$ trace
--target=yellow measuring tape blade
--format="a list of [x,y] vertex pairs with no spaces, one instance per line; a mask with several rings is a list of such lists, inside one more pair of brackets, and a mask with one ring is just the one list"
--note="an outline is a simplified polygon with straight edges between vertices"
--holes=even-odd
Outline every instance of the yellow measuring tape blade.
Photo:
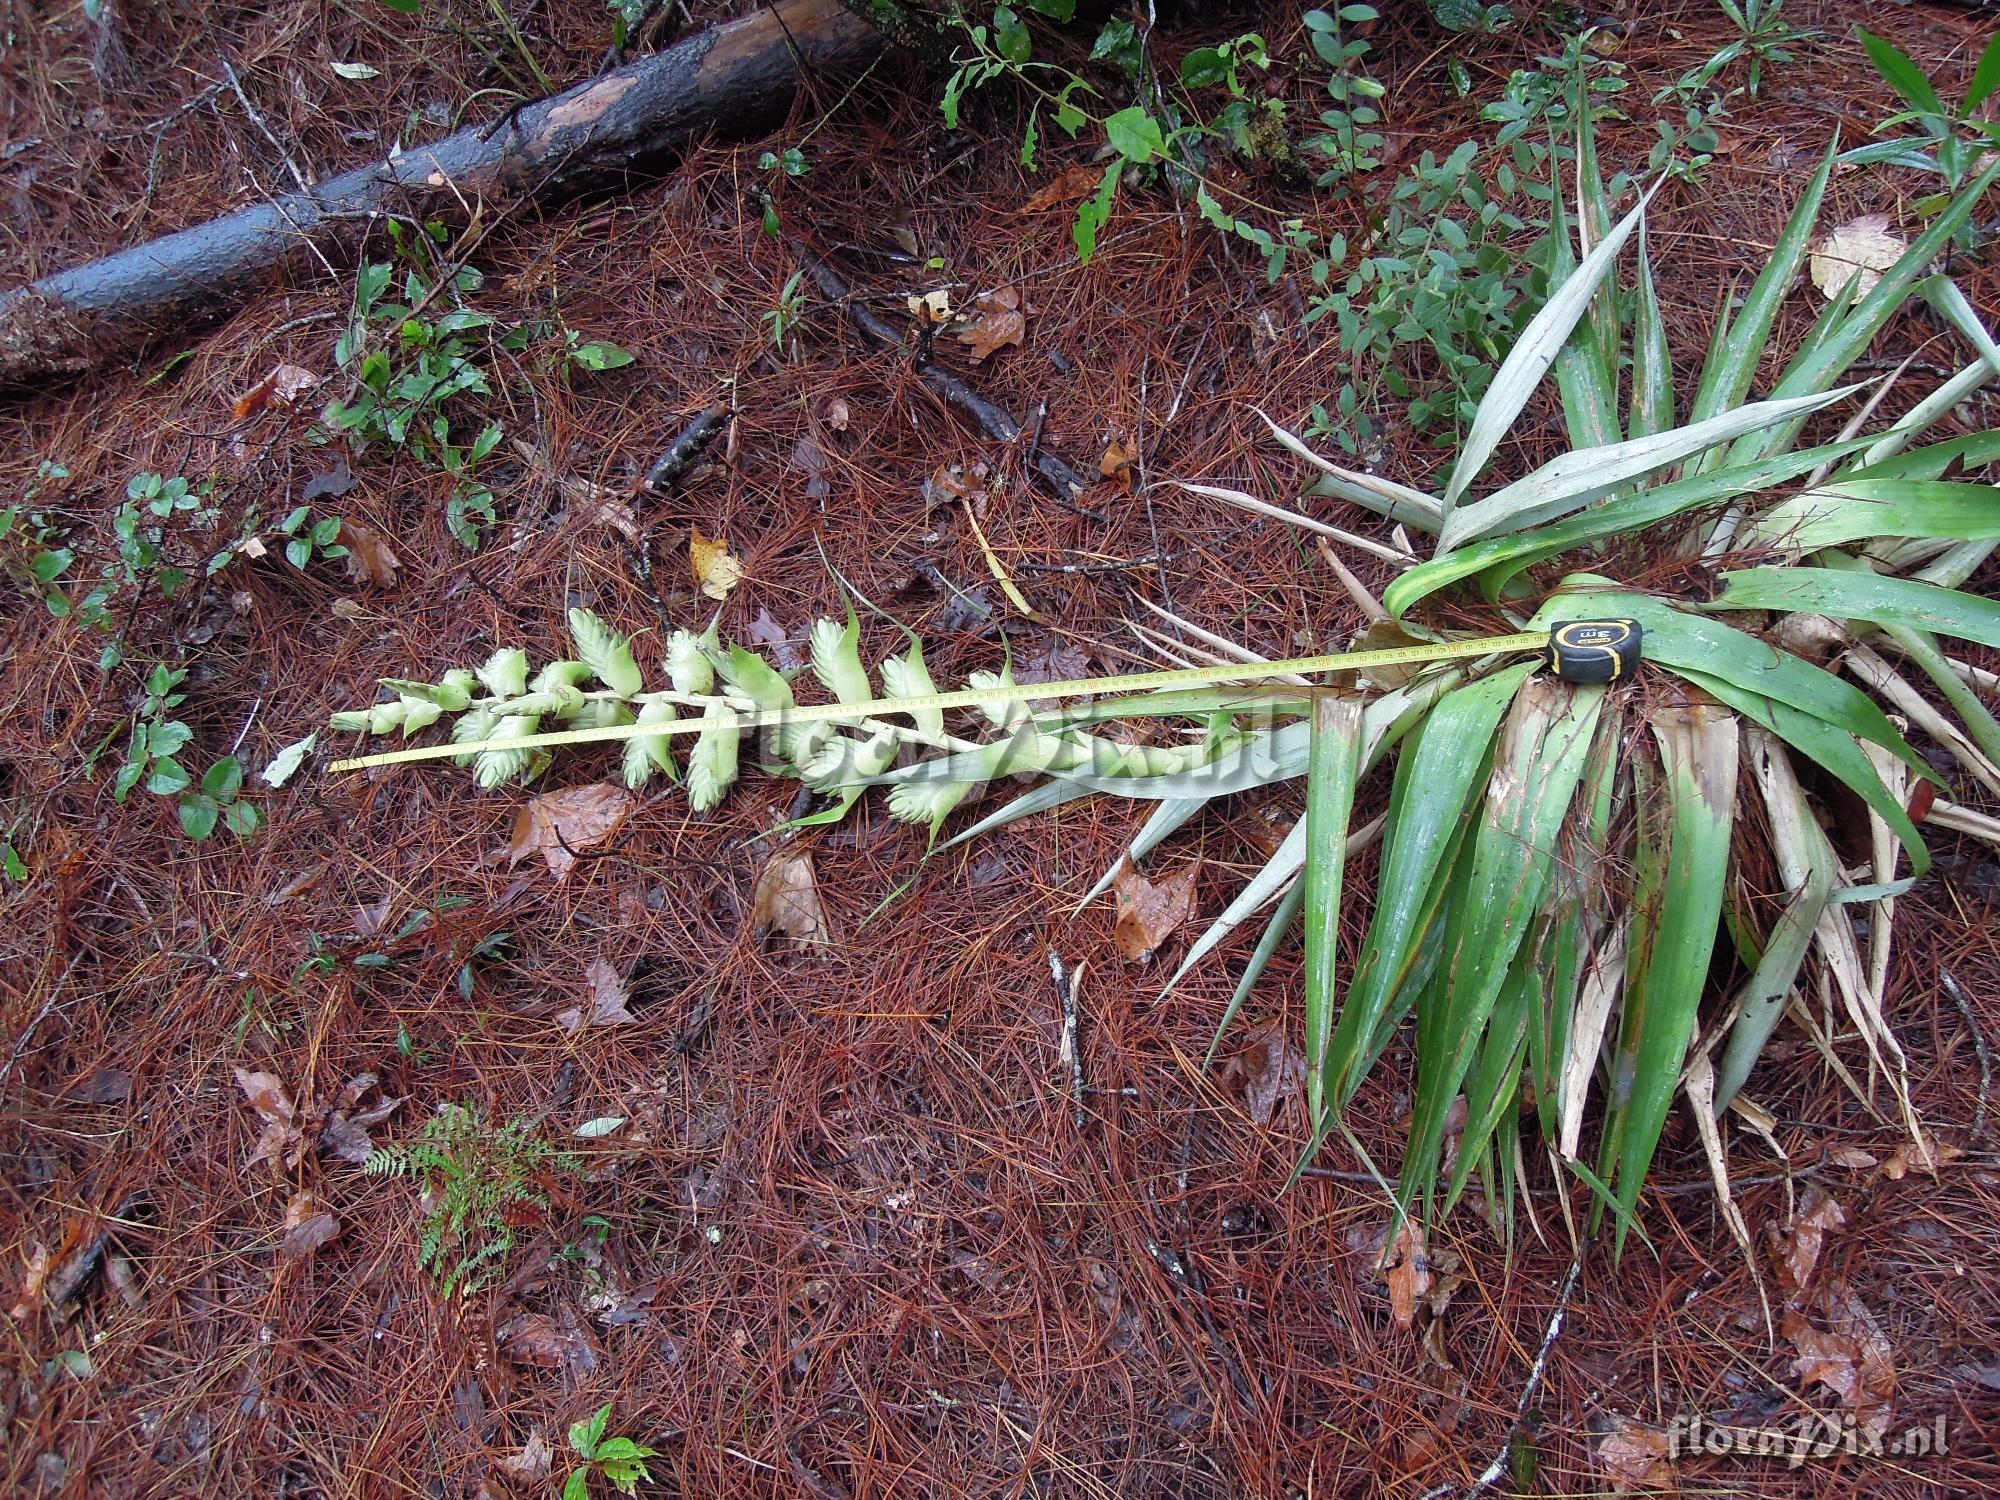
[[820,704],[722,717],[689,716],[658,724],[631,724],[546,732],[512,738],[435,745],[388,751],[332,762],[329,771],[352,771],[495,750],[530,749],[699,733],[714,729],[750,730],[827,721],[843,722],[905,714],[916,710],[964,708],[993,703],[1125,696],[1178,688],[1253,682],[1279,675],[1367,669],[1547,649],[1551,633],[1541,630],[1492,637],[1367,651],[1356,651],[1265,663],[1232,664],[1105,677],[960,690],[898,699],[880,699],[857,704]]

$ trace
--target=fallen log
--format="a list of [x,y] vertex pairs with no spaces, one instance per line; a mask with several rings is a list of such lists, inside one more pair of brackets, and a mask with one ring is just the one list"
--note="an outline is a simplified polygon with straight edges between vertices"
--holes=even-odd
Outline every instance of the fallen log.
[[20,387],[83,373],[232,311],[251,295],[333,247],[357,243],[385,213],[463,222],[474,205],[487,213],[526,201],[548,203],[618,185],[632,174],[657,166],[695,137],[750,135],[786,112],[804,75],[853,75],[882,50],[882,35],[835,0],[786,0],[773,8],[714,28],[552,97],[522,106],[496,124],[469,128],[437,142],[0,294],[0,386]]

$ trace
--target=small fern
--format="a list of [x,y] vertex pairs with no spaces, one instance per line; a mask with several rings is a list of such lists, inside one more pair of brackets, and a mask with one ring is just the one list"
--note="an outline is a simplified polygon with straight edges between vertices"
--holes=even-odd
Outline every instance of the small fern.
[[420,1233],[419,1266],[437,1278],[444,1294],[468,1294],[484,1283],[515,1244],[514,1218],[525,1208],[537,1214],[549,1211],[549,1200],[540,1182],[552,1172],[578,1172],[581,1160],[544,1140],[537,1121],[518,1116],[503,1126],[491,1127],[481,1112],[461,1104],[446,1104],[411,1142],[378,1146],[363,1166],[367,1174],[418,1179],[430,1203]]

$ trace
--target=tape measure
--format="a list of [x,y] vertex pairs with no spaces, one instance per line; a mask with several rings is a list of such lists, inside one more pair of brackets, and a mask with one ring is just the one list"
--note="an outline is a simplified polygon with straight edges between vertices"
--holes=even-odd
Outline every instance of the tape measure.
[[1629,676],[1641,658],[1642,630],[1637,621],[1629,619],[1566,622],[1553,626],[1544,658],[1558,679],[1579,684],[1619,682]]
[[1252,683],[1272,677],[1412,665],[1534,651],[1559,680],[1582,684],[1605,684],[1627,678],[1640,661],[1641,628],[1632,620],[1569,621],[1545,630],[1375,650],[1354,651],[1265,663],[1233,664],[1041,683],[1025,683],[848,704],[818,704],[779,710],[740,713],[728,718],[684,717],[665,723],[616,725],[549,732],[511,738],[404,748],[332,762],[330,771],[351,771],[494,750],[532,749],[701,733],[713,729],[748,730],[832,721],[849,722],[926,710],[947,710],[1010,702],[1111,698],[1114,718],[1117,698],[1191,687]]

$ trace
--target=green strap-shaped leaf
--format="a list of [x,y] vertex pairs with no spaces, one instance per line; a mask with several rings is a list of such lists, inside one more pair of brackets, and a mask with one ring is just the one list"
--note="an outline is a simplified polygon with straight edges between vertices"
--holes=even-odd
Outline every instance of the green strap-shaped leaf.
[[[1650,719],[1662,759],[1663,830],[1656,829],[1648,809],[1641,805],[1641,842],[1662,839],[1662,873],[1656,901],[1642,900],[1635,906],[1618,1045],[1612,1058],[1599,1169],[1628,1211],[1633,1210],[1665,1123],[1693,1032],[1719,924],[1734,815],[1739,745],[1739,721],[1720,705],[1655,708]],[[1621,1219],[1613,1253],[1621,1253],[1626,1231]]]
[[1308,1116],[1313,1122],[1323,1118],[1330,1044],[1335,1004],[1345,853],[1356,785],[1362,764],[1364,724],[1361,700],[1352,697],[1327,695],[1317,701],[1313,718],[1307,789],[1305,891],[1305,1016]]
[[1558,838],[1587,757],[1604,692],[1598,687],[1573,688],[1546,677],[1532,677],[1520,688],[1497,746],[1474,842],[1464,909],[1453,936],[1441,1003],[1420,1027],[1419,1079],[1401,1194],[1404,1204],[1430,1195],[1449,1109],[1460,1088],[1509,967],[1538,910],[1556,854]]
[[1658,472],[1695,453],[1725,443],[1738,436],[1789,421],[1801,413],[1816,410],[1852,394],[1858,386],[1786,400],[1752,403],[1693,425],[1594,448],[1569,451],[1484,500],[1458,508],[1447,517],[1438,538],[1440,554],[1500,530],[1516,531],[1545,522],[1618,490],[1635,479]]
[[1532,940],[1523,943],[1501,988],[1464,1089],[1468,1114],[1440,1215],[1450,1214],[1503,1117],[1514,1113],[1531,1015],[1542,988],[1542,943]]
[[1684,479],[1637,494],[1617,497],[1577,515],[1535,529],[1478,542],[1410,568],[1389,584],[1382,601],[1393,616],[1400,618],[1418,601],[1457,580],[1492,570],[1490,577],[1500,578],[1582,544],[1608,536],[1626,534],[1699,509],[1735,495],[1783,483],[1866,446],[1868,439],[1857,439],[1720,470],[1698,478]]
[[1638,294],[1635,318],[1632,379],[1627,426],[1627,436],[1638,439],[1674,428],[1674,374],[1648,248],[1644,221],[1637,234]]
[[[1596,448],[1618,441],[1621,435],[1616,416],[1616,355],[1621,333],[1615,277],[1608,277],[1589,302],[1586,317],[1559,351],[1554,363],[1554,373],[1572,449]],[[1576,273],[1577,264],[1559,190],[1552,201],[1552,220],[1547,242],[1549,286],[1558,288]],[[1583,128],[1583,143],[1587,148],[1591,139],[1586,122]],[[1588,164],[1594,173],[1594,158]]]
[[1561,351],[1646,210],[1645,199],[1590,251],[1576,271],[1552,288],[1551,295],[1520,336],[1492,380],[1466,436],[1444,498],[1447,510],[1454,506],[1488,462]]
[[1438,702],[1399,758],[1385,829],[1376,906],[1325,1061],[1329,1098],[1337,1109],[1352,1098],[1361,1081],[1360,1057],[1408,975],[1412,958],[1439,905],[1458,842],[1470,823],[1465,811],[1474,786],[1487,772],[1495,730],[1532,667],[1523,662],[1459,688]]
[[[1786,741],[1811,762],[1843,782],[1866,802],[1896,834],[1912,861],[1913,877],[1925,874],[1932,864],[1928,849],[1900,800],[1889,789],[1852,734],[1819,717],[1744,688],[1727,678],[1684,667],[1679,675]],[[1935,774],[1925,767],[1925,774],[1935,780]]]
[[[1804,264],[1838,148],[1837,138],[1830,146],[1773,247],[1770,257],[1733,321],[1717,327],[1689,414],[1690,422],[1700,422],[1740,404],[1754,378],[1759,361],[1768,344],[1777,312],[1795,283]],[[1719,449],[1690,465],[1692,474],[1721,465],[1723,454]]]
[[[1827,388],[1859,357],[1908,297],[1909,292],[1968,219],[1974,207],[2000,179],[2000,152],[1996,152],[1990,165],[1960,190],[1870,291],[1835,326],[1803,348],[1771,394],[1773,398],[1787,398]],[[1731,453],[1731,461],[1739,462],[1787,447],[1796,436],[1797,424],[1788,425],[1741,439]]]
[[2000,647],[2000,604],[1962,591],[1867,572],[1803,566],[1746,569],[1722,575],[1722,592],[1706,607],[1714,610],[1759,609],[1793,613],[1813,613],[1935,632]]
[[1738,691],[1771,698],[1892,751],[1925,776],[1933,774],[1872,699],[1847,682],[1785,650],[1711,618],[1673,607],[1650,595],[1592,587],[1603,581],[1575,574],[1536,616],[1538,626],[1573,618],[1632,618],[1643,627],[1645,658],[1684,676],[1695,674],[1729,681]]
[[1794,496],[1756,517],[1744,531],[1741,545],[1789,547],[1804,552],[1880,537],[1939,538],[1962,541],[2000,540],[2000,493],[1993,485],[1928,480],[1846,479]]

